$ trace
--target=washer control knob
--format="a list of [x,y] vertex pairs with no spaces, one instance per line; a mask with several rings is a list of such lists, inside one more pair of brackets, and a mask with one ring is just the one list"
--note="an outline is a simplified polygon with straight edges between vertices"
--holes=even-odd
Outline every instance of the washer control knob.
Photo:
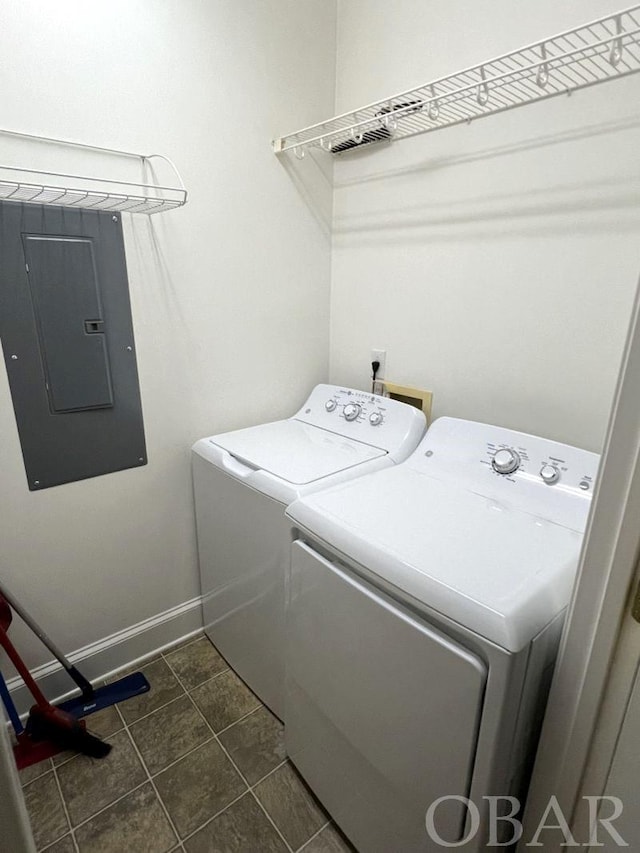
[[383,417],[381,412],[377,411],[371,413],[369,417],[369,421],[372,426],[376,426],[382,423]]
[[329,399],[325,404],[325,408],[327,412],[332,412],[336,409],[337,405],[336,401],[332,399]]
[[554,466],[547,464],[542,466],[540,472],[540,476],[544,483],[551,485],[557,482],[560,478],[560,473],[558,469]]
[[520,456],[515,450],[509,449],[500,449],[495,454],[492,461],[492,465],[495,471],[504,475],[513,473],[520,467]]
[[357,419],[361,411],[361,406],[356,403],[349,403],[344,406],[344,411],[343,409],[344,416],[347,421],[353,421]]

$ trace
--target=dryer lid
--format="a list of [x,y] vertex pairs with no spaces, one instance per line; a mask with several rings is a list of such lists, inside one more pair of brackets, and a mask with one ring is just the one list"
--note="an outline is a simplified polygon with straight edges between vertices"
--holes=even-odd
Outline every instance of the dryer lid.
[[388,455],[386,451],[294,419],[288,419],[217,435],[207,439],[210,443],[219,447],[255,470],[262,470],[291,484],[304,485],[377,458]]
[[287,515],[317,538],[325,542],[381,580],[390,591],[439,612],[510,651],[519,651],[568,605],[582,542],[581,534],[487,497],[432,478],[403,464],[295,501],[287,511]]

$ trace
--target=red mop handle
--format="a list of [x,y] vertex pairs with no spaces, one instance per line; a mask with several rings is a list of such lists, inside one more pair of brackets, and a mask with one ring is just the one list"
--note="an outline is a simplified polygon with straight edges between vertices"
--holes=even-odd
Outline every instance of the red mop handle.
[[0,644],[7,654],[9,658],[22,678],[38,705],[42,707],[48,707],[49,703],[44,695],[31,675],[27,667],[21,658],[7,635],[5,630],[0,625]]

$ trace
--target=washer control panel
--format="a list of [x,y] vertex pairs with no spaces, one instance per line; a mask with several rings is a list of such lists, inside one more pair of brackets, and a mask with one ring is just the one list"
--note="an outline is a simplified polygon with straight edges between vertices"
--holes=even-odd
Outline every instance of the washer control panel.
[[393,408],[394,402],[386,398],[352,389],[332,388],[332,392],[323,404],[325,412],[333,414],[335,418],[349,422],[356,422],[364,424],[370,427],[378,427],[384,424],[389,416],[390,402]]
[[[593,486],[593,473],[585,472],[580,475],[577,484],[575,472],[580,470],[579,465],[570,471],[568,459],[560,458],[557,452],[557,444],[532,437],[533,441],[514,447],[490,441],[486,443],[486,457],[480,461],[490,464],[494,472],[502,476],[513,475],[520,471],[525,475],[549,486],[560,484],[571,483],[582,491],[590,491]],[[562,452],[561,457],[570,457],[572,453]],[[543,445],[556,445],[550,448]],[[568,450],[575,451],[575,447]]]
[[386,450],[390,453],[402,453],[404,458],[413,450],[424,433],[427,424],[423,412],[407,404],[359,390],[325,384],[316,386],[305,404],[294,418]]
[[336,389],[332,396],[326,400],[324,407],[327,412],[334,413],[348,422],[358,421],[372,426],[379,426],[385,423],[388,412],[388,399],[375,395],[348,389]]
[[443,416],[434,422],[408,464],[440,479],[452,481],[475,492],[577,529],[583,529],[588,505],[594,488],[600,457],[596,454],[550,440],[498,427]]

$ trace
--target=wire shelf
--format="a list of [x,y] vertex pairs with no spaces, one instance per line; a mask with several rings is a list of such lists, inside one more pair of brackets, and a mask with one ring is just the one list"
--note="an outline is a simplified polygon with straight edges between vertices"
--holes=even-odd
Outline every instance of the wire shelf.
[[469,68],[273,140],[273,150],[278,154],[292,150],[301,160],[307,149],[316,148],[335,154],[367,145],[397,140],[463,123],[615,79],[640,72],[640,4],[564,32]]
[[187,200],[187,191],[175,165],[168,157],[158,154],[144,155],[65,140],[0,129],[2,135],[82,149],[93,152],[110,154],[139,160],[142,167],[152,165],[151,160],[158,159],[169,165],[177,180],[178,186],[165,186],[160,184],[110,179],[0,164],[0,200],[90,209],[135,213],[156,214],[183,206]]

